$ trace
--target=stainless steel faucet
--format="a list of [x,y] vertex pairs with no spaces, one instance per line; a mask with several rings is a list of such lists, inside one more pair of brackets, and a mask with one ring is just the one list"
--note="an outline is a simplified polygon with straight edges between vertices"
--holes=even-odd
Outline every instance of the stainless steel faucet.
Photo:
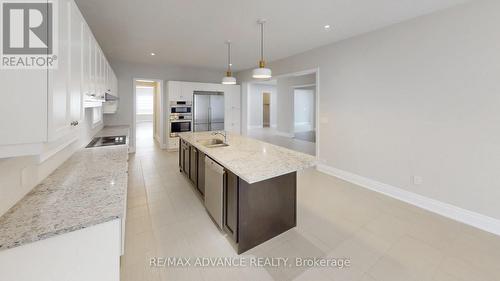
[[211,134],[213,135],[220,135],[224,137],[224,143],[227,143],[227,132],[225,131],[216,131]]

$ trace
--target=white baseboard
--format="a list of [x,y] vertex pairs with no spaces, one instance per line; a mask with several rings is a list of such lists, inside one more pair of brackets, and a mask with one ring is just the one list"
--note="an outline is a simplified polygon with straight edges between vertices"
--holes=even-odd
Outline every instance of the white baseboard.
[[274,134],[285,137],[292,138],[294,137],[294,134],[290,133],[283,132],[279,131],[275,131]]
[[[307,122],[303,123],[295,123],[294,126],[295,133],[304,132],[306,132],[314,130],[314,127],[312,123],[308,123]],[[298,130],[297,128],[298,126]]]
[[317,169],[322,172],[374,191],[384,194],[391,197],[416,206],[446,217],[460,222],[483,230],[500,236],[500,220],[446,203],[417,194],[386,184],[348,172],[322,164],[318,164]]
[[247,127],[249,128],[247,129],[256,129],[263,128],[263,125],[252,125]]

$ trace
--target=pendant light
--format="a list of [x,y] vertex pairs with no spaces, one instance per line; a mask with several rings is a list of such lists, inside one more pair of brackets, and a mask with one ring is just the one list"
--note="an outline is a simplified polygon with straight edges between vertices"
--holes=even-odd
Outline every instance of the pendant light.
[[261,57],[259,63],[259,67],[253,70],[253,78],[258,79],[268,79],[272,77],[272,74],[271,69],[265,67],[264,54],[264,25],[266,21],[262,19],[257,22],[260,26],[261,32],[261,48],[260,53],[261,51]]
[[222,80],[222,84],[229,85],[235,85],[236,83],[236,79],[232,76],[231,65],[232,67],[231,58],[231,43],[232,42],[228,41],[225,43],[227,44],[228,56],[228,64],[227,68],[226,75]]

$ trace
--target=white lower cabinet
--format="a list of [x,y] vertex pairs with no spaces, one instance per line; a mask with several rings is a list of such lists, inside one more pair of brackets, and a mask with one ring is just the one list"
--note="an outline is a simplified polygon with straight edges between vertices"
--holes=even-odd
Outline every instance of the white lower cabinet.
[[[120,218],[110,221],[67,233],[61,234],[45,239],[10,249],[0,251],[0,264],[1,280],[32,281],[52,281],[61,280],[82,281],[97,280],[120,281],[120,257],[122,253],[123,230]],[[28,265],[28,269],[22,270],[23,265]]]
[[[99,47],[78,8],[73,0],[59,0],[58,4],[56,21],[53,29],[57,53],[57,67],[50,69],[0,69],[0,85],[2,85],[0,108],[0,158],[46,154],[47,147],[51,147],[58,143],[71,143],[67,140],[77,136],[80,126],[84,119],[84,105],[86,101],[86,97],[92,94],[102,99],[92,105],[100,107],[107,88],[105,74],[116,81],[116,77]],[[55,145],[58,149],[62,149],[61,145]],[[104,71],[104,64],[109,68]]]

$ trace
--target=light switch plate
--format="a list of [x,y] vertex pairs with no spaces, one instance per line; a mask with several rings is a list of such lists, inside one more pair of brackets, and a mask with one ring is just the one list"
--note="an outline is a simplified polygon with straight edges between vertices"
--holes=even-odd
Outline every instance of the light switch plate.
[[420,176],[414,176],[413,178],[413,182],[415,185],[419,185],[423,184],[423,178]]

